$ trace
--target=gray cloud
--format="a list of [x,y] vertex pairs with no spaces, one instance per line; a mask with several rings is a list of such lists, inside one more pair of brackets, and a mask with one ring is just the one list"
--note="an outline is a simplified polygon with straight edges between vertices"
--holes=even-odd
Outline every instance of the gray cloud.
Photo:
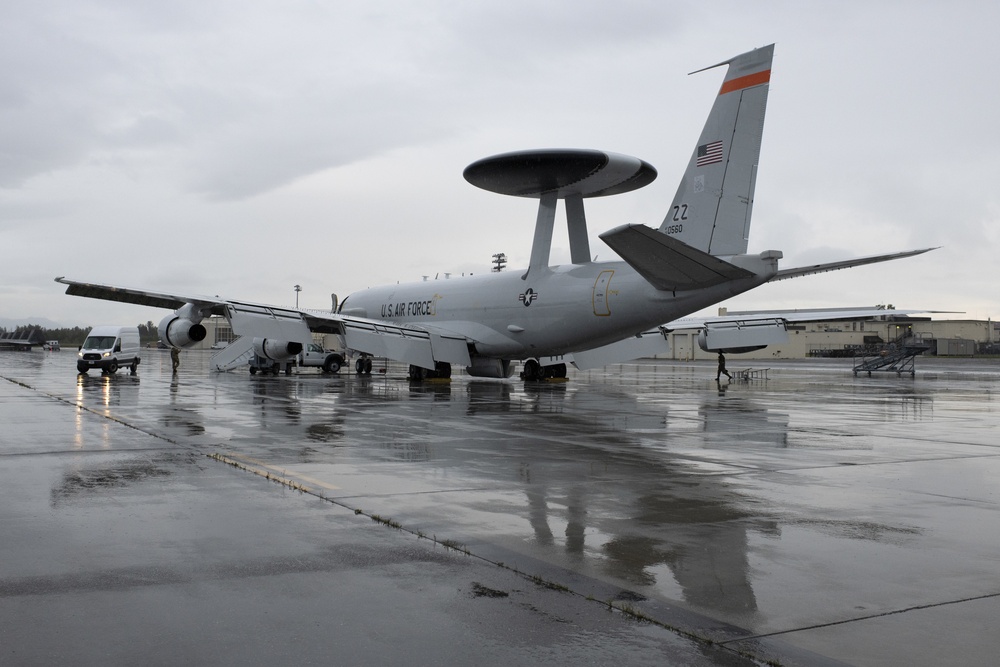
[[[906,275],[906,281],[880,280],[897,293],[884,299],[936,307],[965,301],[985,315],[1000,311],[981,267],[995,264],[1000,130],[992,120],[1000,94],[990,83],[1000,50],[992,34],[1000,9],[982,3],[850,2],[827,5],[723,2],[686,5],[660,2],[355,3],[139,2],[83,0],[72,3],[4,3],[0,10],[0,243],[0,283],[9,286],[0,305],[13,317],[41,314],[74,323],[100,312],[114,319],[123,307],[64,297],[50,281],[54,275],[280,302],[298,282],[317,295],[483,264],[497,251],[527,257],[534,213],[529,203],[474,190],[460,178],[465,164],[491,153],[545,146],[593,147],[639,155],[659,168],[661,178],[642,191],[589,206],[593,251],[606,260],[612,255],[595,235],[622,222],[659,224],[716,91],[721,71],[685,74],[755,46],[777,42],[750,248],[784,250],[786,264],[934,245],[946,248],[895,267],[869,268],[764,288],[748,295],[746,307],[768,307],[775,298],[816,306],[862,303],[870,276]],[[155,238],[130,253],[81,252],[80,229]]]

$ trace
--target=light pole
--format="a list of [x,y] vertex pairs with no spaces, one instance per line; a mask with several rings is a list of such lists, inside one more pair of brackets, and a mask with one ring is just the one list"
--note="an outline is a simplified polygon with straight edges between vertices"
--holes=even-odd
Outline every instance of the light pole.
[[302,290],[301,286],[297,284],[295,286],[294,284],[295,297],[296,301],[295,302],[295,306],[297,310],[299,306],[299,294]]

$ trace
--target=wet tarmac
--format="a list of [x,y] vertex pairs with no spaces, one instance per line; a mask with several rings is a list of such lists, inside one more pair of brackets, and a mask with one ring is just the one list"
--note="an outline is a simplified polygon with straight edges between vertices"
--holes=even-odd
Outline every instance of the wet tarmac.
[[455,378],[449,383],[410,384],[402,366],[366,378],[313,372],[274,377],[208,373],[208,353],[184,352],[177,377],[165,352],[148,350],[137,376],[76,376],[74,352],[0,352],[0,664],[503,664],[882,665],[995,664],[1000,638],[994,629],[1000,601],[1000,362],[917,360],[917,377],[852,377],[849,360],[769,363],[768,380],[715,384],[713,363],[642,362],[571,374],[568,382],[532,384]]

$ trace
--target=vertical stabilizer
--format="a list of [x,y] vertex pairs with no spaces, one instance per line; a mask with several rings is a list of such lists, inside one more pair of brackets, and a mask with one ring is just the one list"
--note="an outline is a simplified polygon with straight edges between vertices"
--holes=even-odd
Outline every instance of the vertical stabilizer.
[[729,65],[726,76],[677,191],[670,210],[660,228],[663,232],[693,247],[716,256],[742,254],[747,250],[752,208],[773,53],[773,44],[738,56],[716,66]]

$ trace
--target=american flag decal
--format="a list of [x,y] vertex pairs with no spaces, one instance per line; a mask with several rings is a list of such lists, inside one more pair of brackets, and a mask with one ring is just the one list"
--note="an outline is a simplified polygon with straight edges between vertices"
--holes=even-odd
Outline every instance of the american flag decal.
[[698,146],[697,151],[697,157],[696,166],[704,166],[722,162],[723,158],[723,154],[722,141],[720,140]]

